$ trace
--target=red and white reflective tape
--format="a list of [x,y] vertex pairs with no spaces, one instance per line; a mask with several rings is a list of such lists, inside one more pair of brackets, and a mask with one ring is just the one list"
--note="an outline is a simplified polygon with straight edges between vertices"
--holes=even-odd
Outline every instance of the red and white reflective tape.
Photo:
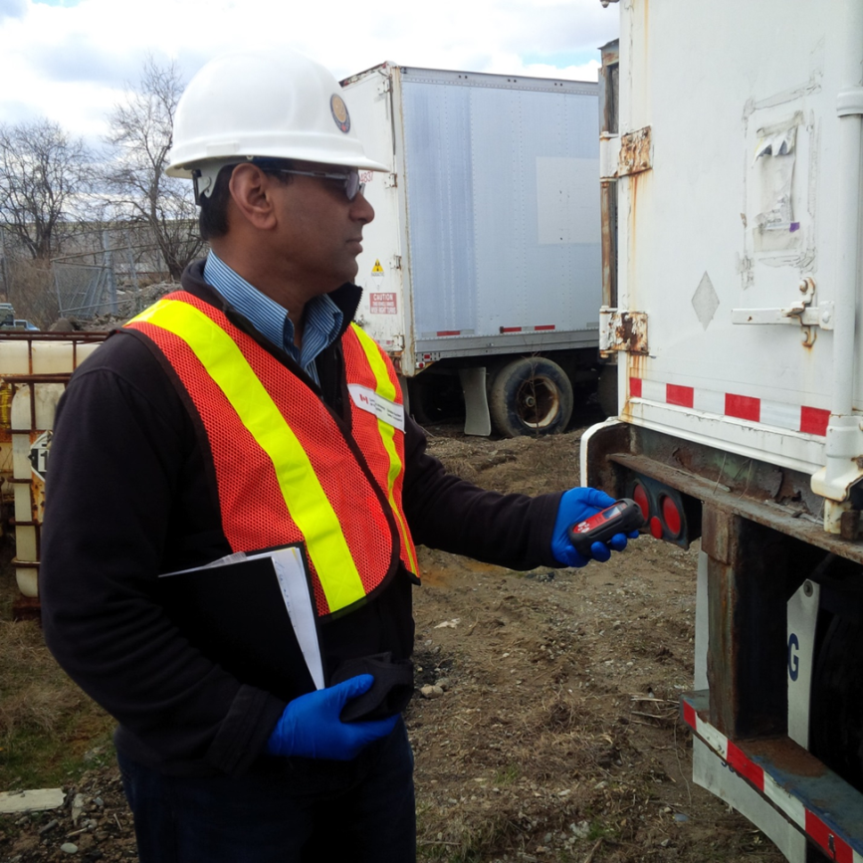
[[793,796],[759,765],[754,762],[737,746],[714,727],[700,718],[694,706],[684,700],[683,705],[684,719],[697,735],[736,772],[756,788],[812,840],[820,846],[836,863],[863,863],[863,856],[855,850],[797,798]]
[[720,392],[629,377],[630,396],[648,401],[673,405],[722,416],[754,422],[765,425],[825,437],[830,416],[830,410],[781,403],[728,392]]
[[552,331],[556,329],[556,325],[550,324],[546,325],[526,326],[518,326],[506,327],[502,326],[499,328],[501,334],[528,332],[533,332]]

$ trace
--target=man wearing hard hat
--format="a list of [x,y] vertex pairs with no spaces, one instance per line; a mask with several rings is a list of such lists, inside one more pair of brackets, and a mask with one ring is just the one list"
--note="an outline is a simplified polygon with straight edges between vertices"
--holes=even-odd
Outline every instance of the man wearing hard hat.
[[[567,528],[612,502],[604,493],[582,488],[533,498],[485,492],[447,473],[426,451],[423,432],[405,413],[398,379],[388,357],[352,320],[362,291],[354,285],[364,226],[374,218],[358,172],[391,170],[366,156],[337,83],[327,69],[284,50],[233,53],[205,65],[178,104],[169,173],[194,180],[209,257],[188,267],[180,287],[112,335],[73,376],[56,415],[40,577],[46,641],[67,672],[120,722],[115,738],[126,793],[134,814],[140,858],[145,863],[257,863],[336,860],[402,863],[416,859],[411,749],[400,713],[411,693],[412,588],[419,583],[414,542],[521,569],[588,563],[567,540]],[[236,553],[297,548],[292,570],[273,563],[283,554],[203,568]],[[591,547],[592,559],[605,560],[627,542],[623,535]],[[295,624],[304,602],[308,605],[314,646]],[[167,585],[196,585],[182,602]],[[274,584],[288,600],[269,601]]]

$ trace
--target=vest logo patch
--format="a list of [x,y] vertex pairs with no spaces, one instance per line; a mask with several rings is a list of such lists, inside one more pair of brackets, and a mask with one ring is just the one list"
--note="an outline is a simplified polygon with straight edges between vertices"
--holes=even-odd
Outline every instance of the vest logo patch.
[[360,384],[350,383],[348,388],[352,399],[357,408],[373,414],[379,419],[403,432],[405,427],[405,418],[403,406],[381,396],[373,390]]

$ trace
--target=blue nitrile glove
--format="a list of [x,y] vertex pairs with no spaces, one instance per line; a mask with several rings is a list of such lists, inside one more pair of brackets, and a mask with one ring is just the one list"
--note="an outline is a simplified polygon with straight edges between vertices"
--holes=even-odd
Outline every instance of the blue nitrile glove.
[[616,534],[606,542],[596,542],[591,545],[591,557],[586,557],[574,548],[568,537],[568,530],[572,525],[584,520],[599,511],[615,503],[615,499],[599,490],[588,487],[578,487],[566,491],[561,497],[554,527],[551,545],[552,552],[557,561],[565,566],[576,567],[584,567],[591,559],[604,563],[611,557],[611,551],[623,551],[627,544],[627,537],[624,533]]
[[305,694],[289,702],[268,741],[267,750],[272,755],[348,760],[354,759],[366,745],[386,736],[392,731],[398,719],[398,714],[382,720],[347,723],[340,721],[340,713],[347,701],[368,691],[374,682],[374,677],[368,673],[351,678],[337,685]]

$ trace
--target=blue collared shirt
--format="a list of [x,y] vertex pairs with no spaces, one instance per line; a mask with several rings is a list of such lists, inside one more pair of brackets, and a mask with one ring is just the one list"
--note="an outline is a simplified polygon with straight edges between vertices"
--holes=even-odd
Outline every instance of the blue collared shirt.
[[212,286],[267,339],[290,354],[314,381],[320,384],[315,361],[320,353],[336,341],[343,323],[343,314],[329,295],[320,295],[309,301],[305,308],[302,345],[299,350],[294,343],[294,327],[287,310],[253,286],[222,261],[211,250],[206,260],[203,273],[205,281]]

